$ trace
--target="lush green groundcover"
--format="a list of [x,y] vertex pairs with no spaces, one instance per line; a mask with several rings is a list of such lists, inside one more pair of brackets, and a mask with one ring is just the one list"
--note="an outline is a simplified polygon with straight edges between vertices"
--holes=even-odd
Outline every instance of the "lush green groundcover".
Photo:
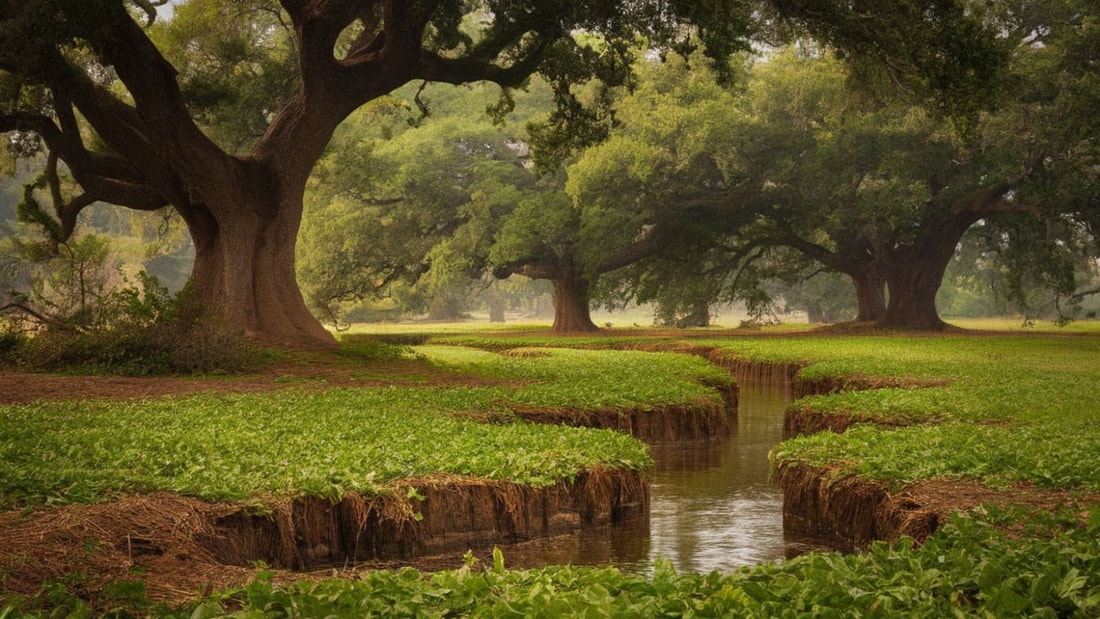
[[[1059,519],[1049,513],[977,514],[957,517],[916,549],[907,539],[893,545],[877,543],[861,554],[813,553],[788,561],[742,569],[732,574],[676,574],[669,566],[658,564],[652,577],[625,575],[613,568],[555,566],[532,570],[505,570],[501,555],[494,552],[494,565],[423,574],[411,569],[363,573],[360,580],[301,581],[287,586],[276,586],[265,576],[243,589],[222,593],[182,609],[151,605],[138,587],[117,587],[112,607],[116,612],[197,619],[224,616],[248,618],[315,617],[818,617],[1009,617],[1090,617],[1100,613],[1100,552],[1095,541],[1100,534],[1100,512],[1095,512],[1084,527],[1076,518]],[[91,616],[93,611],[59,585],[44,591],[39,598],[0,604],[0,617]],[[1026,532],[1007,525],[1026,521]]]
[[[257,491],[337,493],[364,482],[350,471],[376,471],[370,484],[441,464],[408,462],[394,456],[427,442],[460,435],[451,452],[486,477],[496,472],[540,484],[540,468],[561,461],[584,467],[592,462],[571,449],[571,437],[585,436],[584,452],[628,466],[646,465],[636,442],[608,432],[565,431],[540,426],[519,461],[479,460],[485,444],[500,446],[527,439],[494,432],[527,427],[522,424],[485,425],[471,422],[463,413],[491,408],[507,418],[507,402],[541,406],[629,406],[656,400],[691,402],[718,396],[698,384],[718,380],[721,373],[688,356],[613,352],[550,350],[547,356],[504,355],[428,345],[418,352],[456,372],[525,383],[526,387],[416,388],[293,393],[276,396],[206,396],[125,406],[115,403],[0,408],[0,463],[32,461],[34,453],[52,454],[52,464],[31,485],[0,490],[9,503],[95,498],[120,487],[119,477],[102,480],[90,468],[110,457],[116,470],[148,465],[115,454],[122,444],[147,431],[142,424],[117,426],[115,419],[183,419],[194,439],[182,452],[203,468],[157,479],[190,480],[189,491],[233,497]],[[523,571],[471,568],[426,575],[410,570],[365,573],[359,581],[336,580],[277,586],[266,579],[182,609],[153,608],[143,599],[139,585],[117,589],[117,607],[142,614],[203,617],[230,614],[245,617],[324,616],[1044,616],[1100,616],[1100,516],[1094,507],[1091,516],[1037,513],[977,514],[956,518],[921,546],[876,544],[869,552],[847,556],[824,552],[722,575],[677,575],[661,566],[652,577],[619,574],[616,570],[562,566]],[[781,443],[773,457],[837,466],[840,474],[860,474],[901,483],[945,475],[972,478],[994,487],[1020,482],[1077,492],[1100,491],[1100,408],[1100,338],[1036,336],[894,338],[814,336],[773,338],[742,337],[691,341],[762,361],[807,363],[803,377],[881,376],[947,383],[921,389],[883,389],[804,399],[797,406],[869,421],[884,420],[912,424],[899,430],[860,424],[841,435],[825,433]],[[0,602],[0,617],[91,612],[58,584],[33,600]],[[380,457],[356,449],[338,461],[309,459],[299,470],[282,466],[317,440],[335,457],[349,444],[379,441],[400,450]],[[420,423],[420,418],[490,432],[479,436],[457,426],[407,439],[376,433],[376,426]],[[259,431],[274,471],[256,473],[240,453],[258,448],[246,436]],[[494,350],[541,344],[537,336],[496,340],[479,335],[479,344]],[[163,457],[165,441],[142,446],[140,457]],[[601,337],[572,345],[631,345],[629,340]],[[23,465],[0,472],[0,485],[27,474]],[[96,488],[79,493],[64,485],[76,479]],[[121,487],[145,489],[148,480],[127,480]],[[249,480],[237,488],[218,484],[233,477]],[[288,470],[317,472],[286,482]],[[398,462],[397,470],[377,470],[381,460]],[[208,466],[223,471],[212,478],[202,471]],[[364,416],[367,409],[385,412],[383,417]]]
[[[804,364],[800,377],[809,380],[859,375],[944,384],[921,388],[895,388],[852,391],[804,399],[794,405],[808,411],[844,415],[856,421],[886,421],[890,427],[857,426],[842,434],[821,433],[784,442],[773,453],[773,460],[797,460],[834,466],[838,475],[856,474],[903,482],[946,476],[974,478],[993,488],[1023,482],[1049,488],[1100,491],[1100,396],[1100,340],[1094,327],[1074,335],[1038,334],[973,335],[957,334],[925,337],[797,335],[758,337],[691,338],[691,346],[714,347],[732,355],[763,362]],[[547,345],[554,339],[536,332],[509,337],[477,334],[435,336],[434,340],[493,349]],[[669,346],[674,340],[649,336],[625,337],[609,333],[566,340],[569,346],[619,347],[662,342]]]
[[[680,355],[603,351],[549,351],[544,357],[504,356],[475,350],[432,347],[416,351],[430,362],[466,374],[507,380],[509,385],[481,387],[441,386],[282,391],[271,394],[211,394],[139,401],[65,401],[0,407],[0,507],[105,500],[120,493],[165,490],[211,499],[241,499],[266,495],[336,497],[348,491],[371,493],[396,480],[442,473],[547,485],[593,467],[646,468],[651,462],[644,444],[616,432],[527,424],[508,417],[510,403],[550,408],[646,407],[661,403],[686,404],[702,400],[721,401],[718,393],[699,382],[729,380],[728,375],[698,359]],[[480,423],[488,416],[497,423]]]
[[759,360],[811,363],[800,375],[806,379],[867,375],[930,381],[946,379],[945,385],[922,388],[875,389],[808,398],[794,405],[817,412],[846,415],[858,420],[909,423],[900,429],[860,425],[842,434],[821,433],[784,442],[773,453],[773,460],[797,460],[837,466],[839,475],[855,473],[871,477],[904,482],[946,476],[974,478],[994,488],[1024,481],[1048,488],[1100,491],[1100,373],[1100,337],[1001,336],[981,337],[955,335],[917,338],[883,337],[818,337],[716,341],[712,344],[736,354]]

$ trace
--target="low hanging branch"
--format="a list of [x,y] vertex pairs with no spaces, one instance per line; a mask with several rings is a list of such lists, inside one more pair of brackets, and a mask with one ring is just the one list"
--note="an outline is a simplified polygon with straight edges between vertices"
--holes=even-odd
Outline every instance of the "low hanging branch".
[[55,328],[72,330],[76,330],[75,326],[70,322],[58,319],[37,311],[28,305],[19,301],[10,301],[0,307],[0,314],[19,312],[28,316],[40,325],[51,328]]

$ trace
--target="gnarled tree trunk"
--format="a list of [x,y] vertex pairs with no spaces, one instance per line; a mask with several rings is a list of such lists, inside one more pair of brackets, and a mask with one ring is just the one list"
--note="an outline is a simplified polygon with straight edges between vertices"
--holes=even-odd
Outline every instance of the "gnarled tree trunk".
[[876,252],[885,270],[888,292],[888,301],[885,311],[876,322],[876,327],[918,330],[941,330],[948,327],[936,310],[936,297],[948,265],[963,235],[975,222],[999,208],[1004,191],[998,187],[977,192],[966,200],[938,211],[931,211],[922,222],[914,241],[910,244],[881,247]]
[[562,269],[561,275],[552,279],[554,287],[555,315],[552,329],[553,333],[568,333],[595,332],[600,330],[591,319],[589,301],[589,292],[590,284],[589,280],[572,269]]
[[248,216],[243,215],[246,209],[239,209],[236,216],[220,222],[204,207],[187,208],[186,221],[195,244],[196,254],[191,280],[203,313],[217,322],[209,326],[241,333],[259,345],[298,348],[330,348],[336,345],[335,339],[308,310],[296,281],[294,249],[302,208],[257,208]]
[[856,290],[857,308],[856,322],[871,322],[879,320],[886,311],[886,296],[885,292],[886,278],[873,268],[863,269],[848,273],[852,280]]
[[904,252],[909,255],[897,258],[887,277],[889,293],[889,299],[885,311],[876,322],[878,328],[895,328],[919,330],[942,330],[948,325],[939,317],[935,302],[937,293],[941,285],[947,262],[943,260],[943,265],[939,266],[940,261],[932,257],[913,252]]

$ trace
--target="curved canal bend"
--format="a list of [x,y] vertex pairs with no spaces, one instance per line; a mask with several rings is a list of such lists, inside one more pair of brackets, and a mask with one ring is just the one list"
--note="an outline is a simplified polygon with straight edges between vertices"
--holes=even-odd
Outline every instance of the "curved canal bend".
[[553,564],[612,565],[630,573],[651,573],[657,560],[669,561],[678,572],[728,572],[738,567],[774,561],[801,551],[798,541],[784,538],[781,489],[770,481],[769,450],[782,439],[784,412],[790,400],[790,384],[779,379],[768,381],[739,378],[739,402],[736,426],[728,439],[667,443],[650,446],[656,463],[651,475],[651,518],[625,525],[501,547],[509,567],[534,567]]

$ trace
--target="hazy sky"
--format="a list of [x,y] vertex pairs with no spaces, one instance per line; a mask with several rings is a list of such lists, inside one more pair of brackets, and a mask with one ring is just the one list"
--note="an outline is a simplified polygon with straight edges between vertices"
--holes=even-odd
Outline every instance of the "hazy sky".
[[158,19],[166,19],[172,16],[174,12],[174,5],[183,3],[186,0],[170,0],[167,4],[158,8]]

